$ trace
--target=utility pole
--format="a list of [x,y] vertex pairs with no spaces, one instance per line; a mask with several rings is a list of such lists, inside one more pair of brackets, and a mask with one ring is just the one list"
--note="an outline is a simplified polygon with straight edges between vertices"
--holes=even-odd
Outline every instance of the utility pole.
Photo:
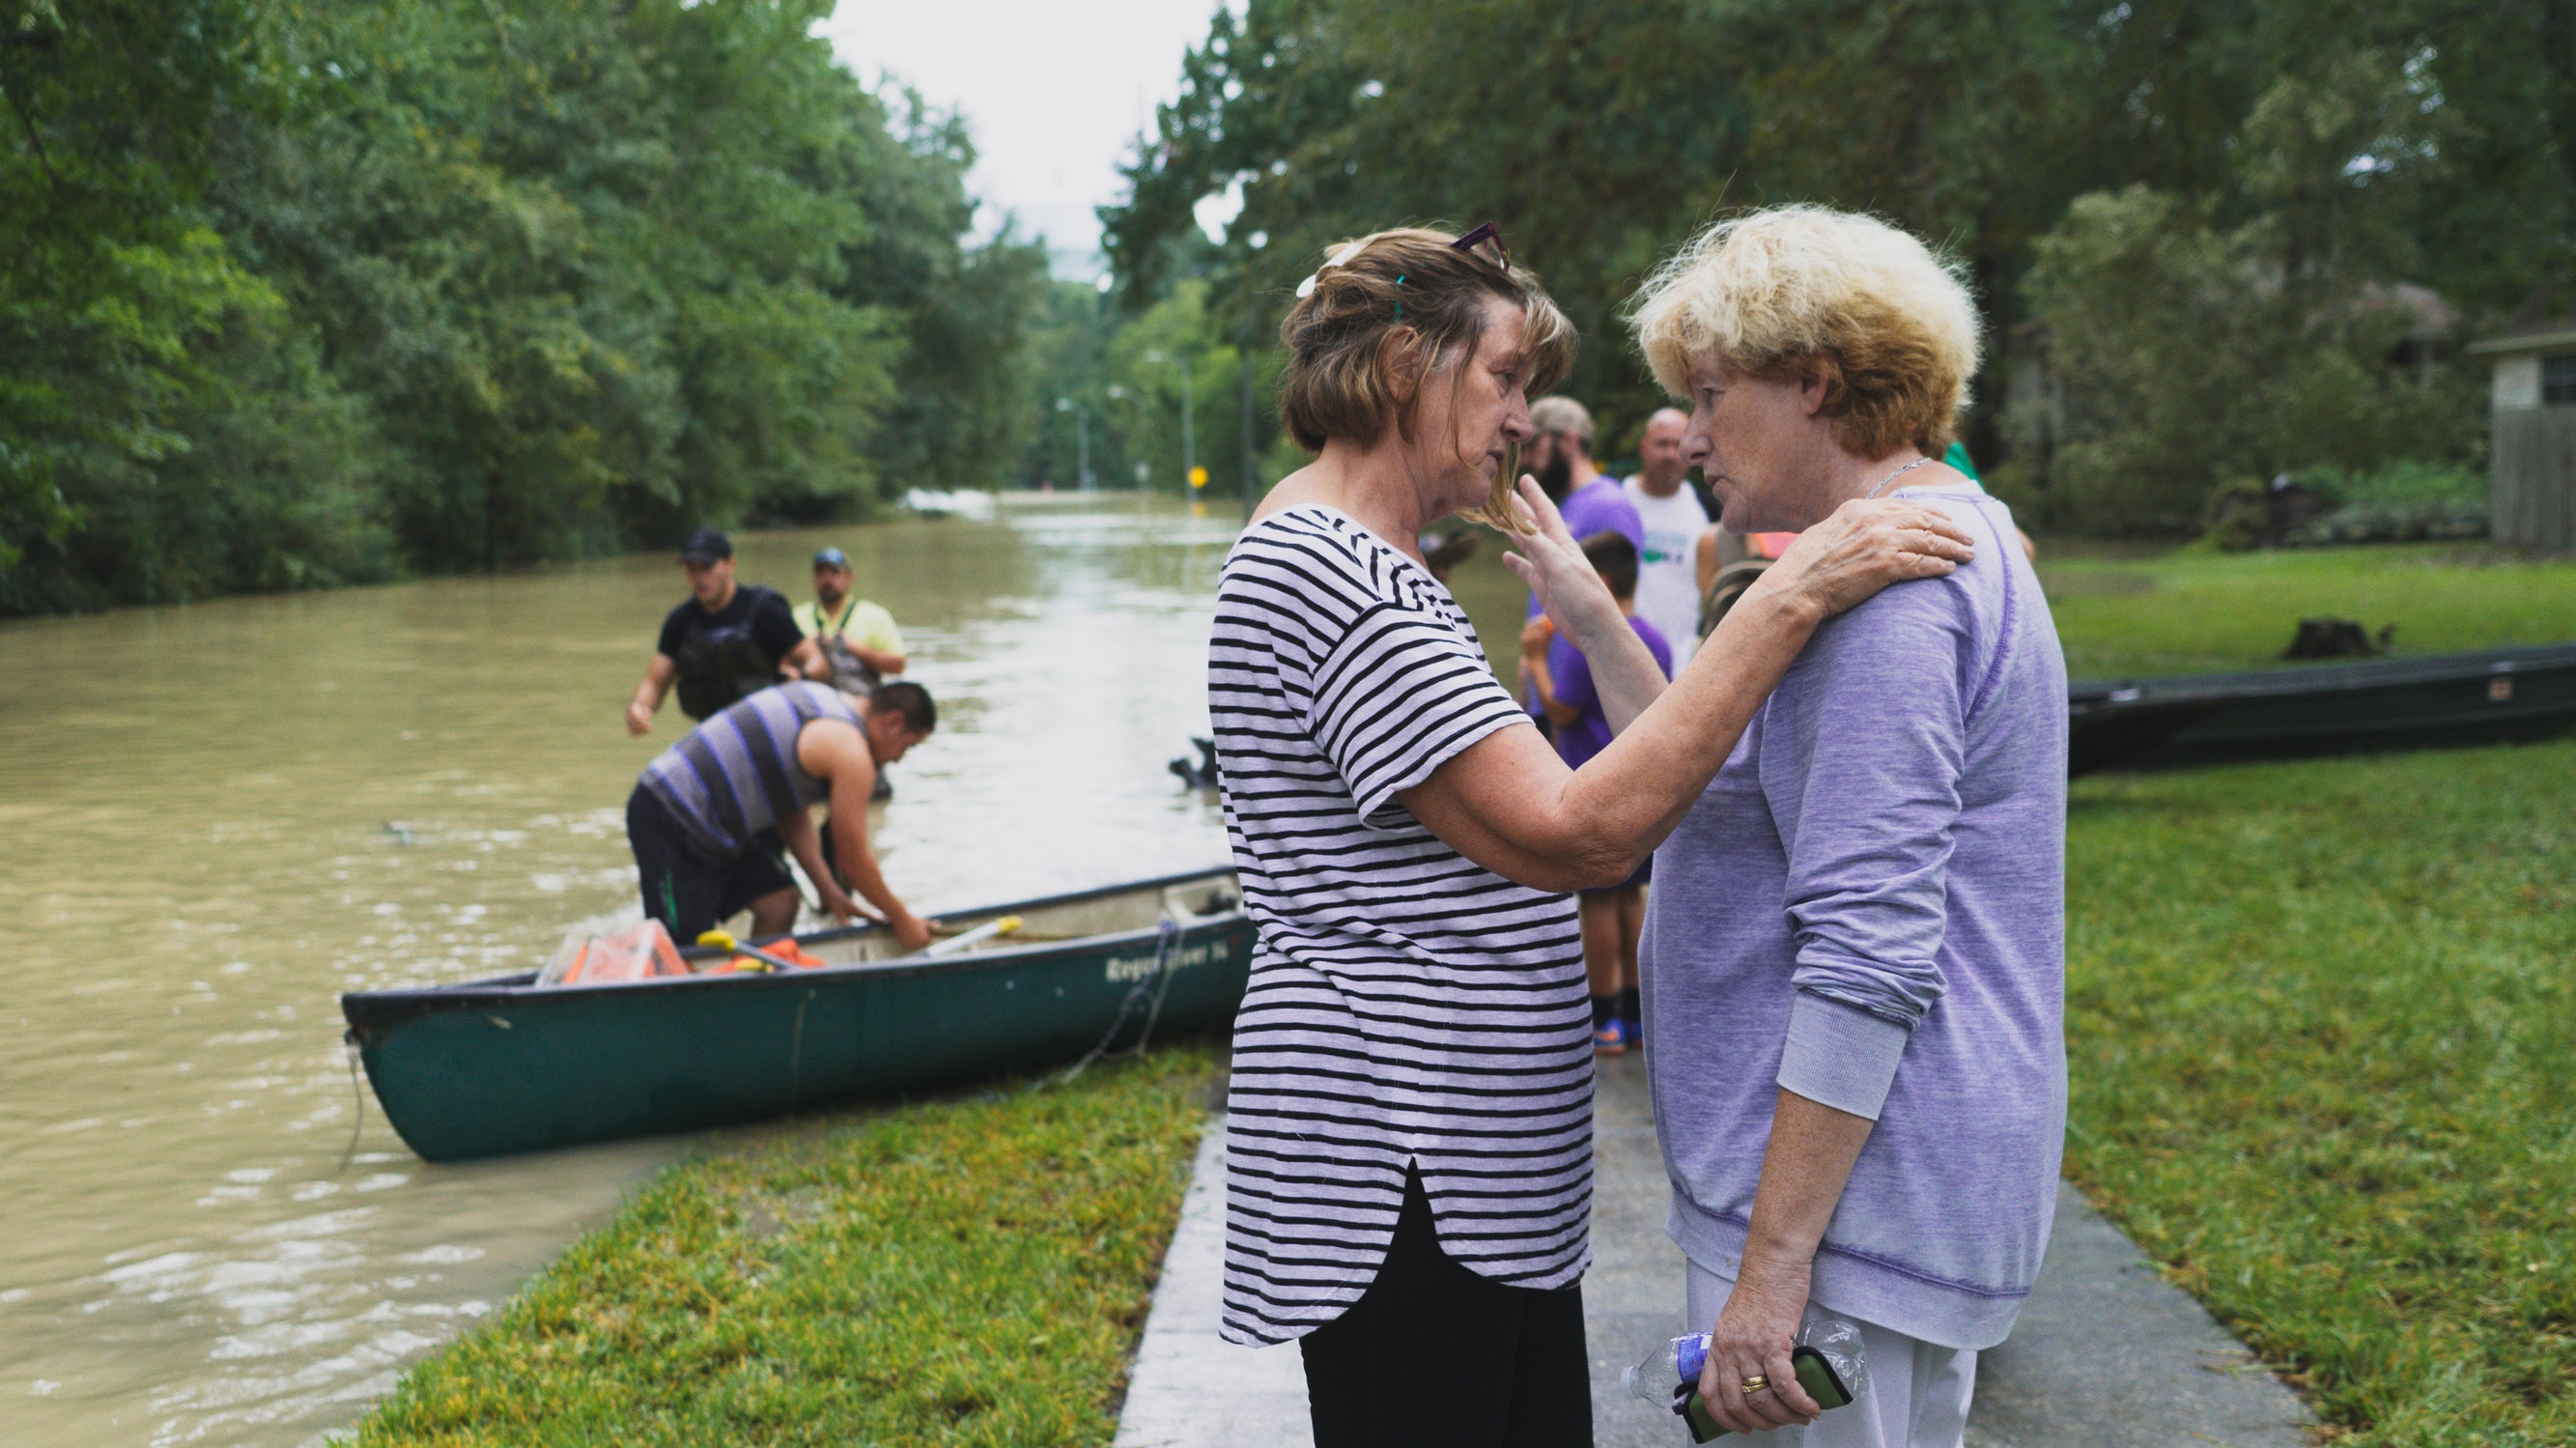
[[1190,359],[1186,352],[1168,354],[1156,348],[1143,354],[1146,360],[1159,363],[1168,361],[1178,365],[1182,385],[1182,429],[1183,479],[1193,500],[1198,499],[1207,479],[1196,464],[1194,433],[1194,392]]
[[1086,493],[1092,490],[1092,475],[1088,457],[1088,409],[1067,396],[1056,399],[1056,409],[1061,413],[1070,411],[1076,416],[1078,447],[1077,480],[1078,490]]
[[1189,356],[1185,352],[1177,355],[1183,389],[1182,445],[1183,450],[1184,478],[1193,489],[1202,485],[1202,477],[1196,465],[1194,435],[1194,394]]

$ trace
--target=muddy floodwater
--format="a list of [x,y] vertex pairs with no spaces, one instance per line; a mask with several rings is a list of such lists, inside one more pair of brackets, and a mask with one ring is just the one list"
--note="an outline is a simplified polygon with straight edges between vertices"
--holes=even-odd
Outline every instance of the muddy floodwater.
[[[645,740],[627,737],[620,716],[666,610],[686,595],[676,564],[657,555],[545,571],[0,625],[0,898],[10,939],[0,1017],[0,1442],[10,1445],[307,1444],[348,1423],[415,1358],[468,1327],[665,1162],[721,1133],[446,1167],[419,1162],[355,1090],[335,999],[343,990],[464,980],[535,965],[570,925],[638,913],[621,809],[638,769],[684,725],[674,703]],[[1175,504],[1116,499],[1015,502],[992,521],[928,520],[744,537],[741,575],[802,597],[816,546],[846,547],[865,595],[891,607],[942,713],[939,733],[892,770],[898,794],[877,816],[888,878],[918,908],[967,906],[1194,867],[1225,858],[1219,810],[1164,769],[1206,723],[1201,678],[1213,575],[1235,533],[1232,513],[1192,520]],[[1487,557],[1461,584],[1497,630],[1516,622],[1515,585]]]

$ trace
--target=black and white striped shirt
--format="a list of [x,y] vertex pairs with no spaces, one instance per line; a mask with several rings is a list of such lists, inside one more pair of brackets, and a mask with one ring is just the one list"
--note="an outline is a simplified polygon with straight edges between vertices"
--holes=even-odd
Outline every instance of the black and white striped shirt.
[[1229,1340],[1270,1343],[1296,1338],[1341,1314],[1374,1281],[1399,1216],[1407,1163],[1419,1166],[1445,1252],[1487,1278],[1543,1289],[1575,1282],[1588,1263],[1592,1066],[1588,1002],[1574,900],[1515,884],[1461,857],[1393,799],[1483,737],[1527,719],[1489,670],[1470,625],[1442,584],[1348,516],[1330,508],[1300,507],[1264,519],[1239,540],[1220,575],[1208,697],[1235,860],[1260,937],[1235,1029],[1228,1119],[1228,1213],[1222,1332]]

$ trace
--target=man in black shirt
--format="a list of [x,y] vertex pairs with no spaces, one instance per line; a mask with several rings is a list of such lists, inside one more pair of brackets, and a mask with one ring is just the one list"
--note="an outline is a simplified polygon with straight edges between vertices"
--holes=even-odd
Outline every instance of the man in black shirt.
[[783,596],[762,586],[736,584],[732,545],[726,535],[714,529],[698,529],[685,541],[680,558],[694,596],[666,616],[654,655],[625,715],[630,734],[645,735],[665,696],[676,683],[683,712],[701,721],[783,677],[799,680],[824,674],[818,647],[802,635]]

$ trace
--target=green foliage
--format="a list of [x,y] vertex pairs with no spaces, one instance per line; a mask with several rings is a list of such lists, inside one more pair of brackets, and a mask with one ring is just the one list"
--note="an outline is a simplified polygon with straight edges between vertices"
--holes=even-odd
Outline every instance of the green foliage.
[[1101,366],[1112,439],[1133,470],[1142,463],[1147,485],[1167,490],[1186,490],[1183,448],[1185,378],[1197,464],[1209,471],[1208,499],[1235,499],[1242,443],[1237,396],[1242,364],[1238,349],[1217,338],[1215,320],[1206,312],[1207,282],[1194,278],[1178,285],[1170,296],[1122,326],[1103,348]]
[[40,545],[36,554],[60,563],[18,570],[21,580],[52,580],[64,591],[33,603],[63,608],[93,605],[101,591],[76,587],[76,580],[105,580],[118,597],[193,598],[231,590],[316,587],[383,577],[394,569],[393,541],[366,491],[340,469],[378,444],[361,400],[336,388],[323,372],[308,337],[297,334],[272,297],[264,307],[237,309],[221,331],[200,341],[192,359],[204,372],[171,418],[171,432],[186,444],[151,465],[93,472],[81,493],[82,525],[58,545]]
[[[1813,199],[1882,213],[1954,251],[1967,266],[1987,319],[1989,363],[1969,430],[1972,449],[2047,524],[2105,532],[2192,526],[2220,480],[2310,467],[2467,456],[2480,422],[2471,384],[2454,363],[2391,368],[2400,283],[2427,284],[2477,322],[2517,308],[2576,262],[2576,57],[2550,7],[2195,0],[2080,7],[1953,0],[1468,0],[1258,0],[1220,12],[1128,172],[1130,196],[1102,213],[1125,302],[1141,312],[1190,274],[1210,279],[1211,337],[1267,331],[1330,241],[1413,220],[1497,221],[1589,339],[1570,386],[1622,440],[1657,398],[1616,324],[1616,310],[1657,258],[1722,207]],[[1242,212],[1212,249],[1195,242],[1198,203],[1239,190]],[[2004,428],[2006,392],[2020,389],[2028,406]]]
[[0,87],[19,124],[0,128],[0,180],[51,205],[0,212],[0,355],[0,612],[375,578],[402,568],[484,567],[666,541],[690,525],[863,512],[887,481],[941,469],[991,483],[1028,428],[1025,334],[1043,260],[1011,235],[967,249],[969,151],[957,120],[866,89],[810,34],[830,0],[362,1],[327,7],[220,0],[57,9],[24,2],[0,10]]
[[[1051,284],[1044,320],[1032,339],[1037,427],[1015,465],[1016,479],[1028,486],[1076,487],[1087,435],[1089,463],[1098,487],[1185,492],[1184,429],[1194,437],[1197,463],[1211,475],[1206,497],[1233,505],[1241,474],[1240,350],[1224,330],[1230,323],[1209,306],[1206,279],[1194,276],[1178,281],[1170,293],[1135,316],[1124,316],[1093,286],[1067,281]],[[1272,429],[1258,417],[1253,434],[1257,450]],[[1255,357],[1256,370],[1272,360],[1264,351]],[[1185,374],[1190,407],[1183,406]]]
[[2401,460],[2367,472],[2322,467],[2301,476],[2300,481],[2336,504],[2332,511],[2290,532],[2289,543],[2307,545],[2486,537],[2490,526],[2491,481],[2482,470],[2463,464]]
[[[1106,246],[1134,306],[1149,304],[1168,288],[1172,243],[1195,228],[1191,209],[1201,197],[1240,185],[1244,207],[1213,258],[1212,335],[1238,339],[1247,323],[1266,340],[1288,293],[1333,241],[1391,225],[1496,220],[1517,257],[1535,266],[1594,345],[1580,357],[1576,388],[1651,411],[1640,363],[1613,336],[1611,310],[1682,228],[1726,195],[1725,153],[1733,128],[1727,114],[1723,27],[1680,0],[1539,5],[1519,0],[1361,5],[1325,0],[1254,0],[1240,17],[1221,9],[1206,43],[1185,59],[1181,99],[1165,109],[1134,168],[1129,204],[1104,210]],[[1615,405],[1606,419],[1614,431],[1630,419]]]
[[2054,450],[2042,521],[2104,532],[2189,532],[2223,479],[2317,466],[2367,467],[2394,457],[2458,454],[2472,445],[2478,415],[2467,379],[2449,368],[2432,382],[2386,364],[2414,320],[2382,284],[2413,269],[2415,241],[2402,222],[2441,161],[2445,117],[2424,107],[2416,80],[2383,56],[2342,56],[2316,78],[2284,77],[2254,103],[2239,133],[2244,220],[2222,227],[2216,199],[2196,203],[2143,185],[2079,197],[2035,249],[2036,264],[2024,285],[2034,314],[2048,329],[2053,387],[2024,397],[2012,422],[2023,441]]
[[2576,742],[2080,781],[2070,799],[2068,853],[2069,1172],[2151,1257],[2296,1384],[2351,1448],[2534,1448],[2576,1441],[2576,1214],[2564,1185],[2576,1170],[2576,1043],[2564,1026],[2576,1004],[2576,905],[2567,887],[2569,809],[2576,806]]
[[2080,519],[2088,529],[2186,528],[2196,521],[2222,470],[2258,447],[2241,429],[2266,419],[2266,409],[2232,407],[2232,391],[2261,370],[2261,358],[2241,358],[2239,349],[2264,327],[2249,310],[2256,282],[2241,259],[2179,200],[2141,187],[2078,198],[2059,227],[2041,243],[2027,291],[2053,334],[2052,369],[2075,384],[2034,399],[2031,411],[2014,419],[2023,438],[2057,443],[2050,473],[2054,505],[2032,521],[2044,526]]
[[232,0],[106,0],[68,8],[46,0],[0,0],[0,218],[0,611],[26,596],[11,570],[31,548],[59,542],[78,517],[83,481],[95,477],[130,491],[158,464],[189,446],[173,422],[208,377],[192,348],[224,327],[230,313],[273,305],[274,299],[182,203],[203,180],[198,137],[217,109],[258,104],[261,83],[243,64],[250,40],[247,7]]
[[1204,1120],[1212,1058],[1200,1048],[1094,1069],[1071,1086],[905,1109],[816,1129],[794,1127],[674,1168],[611,1223],[558,1260],[494,1321],[418,1365],[355,1431],[357,1445],[944,1443],[966,1445],[1108,1443],[1127,1361],[1141,1330]]
[[[1050,485],[1069,489],[1078,486],[1084,446],[1101,442],[1098,421],[1109,380],[1103,373],[1105,348],[1118,331],[1118,322],[1094,287],[1058,280],[1046,287],[1042,317],[1031,346],[1036,377],[1043,385],[1033,400],[1039,419],[1019,461],[1019,478],[1030,486]],[[1101,464],[1103,454],[1094,456],[1093,473],[1116,484],[1117,471]]]
[[2299,481],[2339,505],[2396,508],[2417,505],[2485,505],[2490,495],[2491,481],[2480,469],[2457,463],[2427,462],[2412,459],[2395,461],[2374,470],[2362,471],[2325,467],[2301,475]]
[[1007,228],[980,248],[960,248],[955,240],[973,221],[963,179],[975,160],[961,118],[932,111],[907,92],[895,107],[889,155],[864,195],[871,225],[865,242],[845,251],[846,276],[837,293],[855,304],[882,308],[904,317],[904,382],[870,451],[882,486],[995,486],[1005,479],[1035,424],[1034,336],[1043,316],[1048,279],[1044,251]]
[[2456,375],[2429,387],[2383,362],[2409,326],[2408,315],[2355,281],[2336,289],[2286,287],[2271,228],[2258,221],[2225,233],[2211,227],[2207,209],[2140,187],[2078,198],[2061,224],[2040,242],[2027,293],[2049,330],[2053,387],[2026,399],[2011,420],[2022,440],[2054,446],[2041,524],[2110,532],[2193,531],[2214,488],[2232,475],[2262,477],[2318,465],[2369,466],[2390,458],[2463,450],[2474,436],[2475,404]]

